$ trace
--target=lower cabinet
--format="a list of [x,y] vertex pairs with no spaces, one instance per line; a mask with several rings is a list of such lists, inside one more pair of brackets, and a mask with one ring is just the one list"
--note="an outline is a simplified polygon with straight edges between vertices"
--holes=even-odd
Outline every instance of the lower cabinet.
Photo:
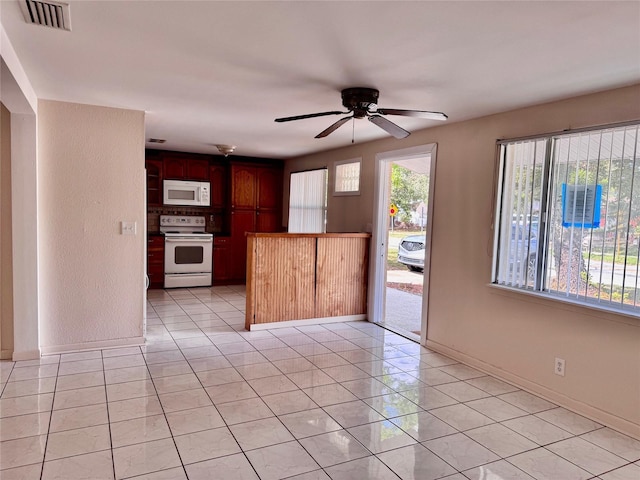
[[164,236],[160,235],[148,235],[147,254],[147,274],[149,278],[149,288],[163,288],[164,284]]
[[231,256],[230,273],[231,279],[238,281],[243,281],[246,277],[246,262],[247,242],[246,233],[255,231],[256,225],[256,214],[255,210],[235,210],[231,212]]
[[280,231],[280,216],[277,211],[260,210],[256,212],[256,226],[254,231],[260,233],[271,233]]
[[280,216],[279,211],[273,210],[248,210],[236,209],[231,212],[231,245],[229,249],[231,261],[229,267],[229,278],[237,282],[246,280],[247,266],[247,233],[270,233],[280,231]]
[[231,253],[231,241],[230,237],[214,237],[213,254],[213,276],[214,284],[223,284],[232,278],[231,273],[231,266],[232,262]]

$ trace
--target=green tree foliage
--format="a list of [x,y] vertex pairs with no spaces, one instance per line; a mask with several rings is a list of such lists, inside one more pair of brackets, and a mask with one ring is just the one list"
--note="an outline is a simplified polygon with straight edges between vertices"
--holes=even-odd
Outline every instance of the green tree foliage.
[[411,219],[410,215],[415,205],[421,202],[427,204],[429,183],[429,176],[425,174],[421,174],[396,164],[392,164],[391,177],[391,203],[395,204],[399,210],[398,214],[396,218],[402,222],[409,223]]

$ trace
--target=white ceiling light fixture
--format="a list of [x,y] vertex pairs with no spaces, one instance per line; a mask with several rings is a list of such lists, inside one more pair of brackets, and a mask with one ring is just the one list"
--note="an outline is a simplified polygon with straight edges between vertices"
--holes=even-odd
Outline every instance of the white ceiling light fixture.
[[19,2],[19,4],[27,23],[32,23],[38,25],[64,30],[71,31],[70,12],[69,4],[55,1],[23,0]]
[[221,153],[226,157],[233,153],[237,146],[233,145],[229,145],[217,144],[214,146],[216,146],[220,153]]

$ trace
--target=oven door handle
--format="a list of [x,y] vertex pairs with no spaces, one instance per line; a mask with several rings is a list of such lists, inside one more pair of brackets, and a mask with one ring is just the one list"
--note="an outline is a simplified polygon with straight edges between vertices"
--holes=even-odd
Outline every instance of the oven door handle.
[[166,237],[165,240],[168,243],[179,243],[177,242],[184,243],[212,243],[214,239],[210,238],[176,238],[172,238]]

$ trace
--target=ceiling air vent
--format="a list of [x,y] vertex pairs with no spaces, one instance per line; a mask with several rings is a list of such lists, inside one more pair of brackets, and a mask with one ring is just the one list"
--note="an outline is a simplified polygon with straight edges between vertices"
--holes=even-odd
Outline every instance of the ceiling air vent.
[[69,5],[65,3],[52,1],[25,0],[21,0],[20,5],[26,21],[29,23],[70,31],[71,29]]

